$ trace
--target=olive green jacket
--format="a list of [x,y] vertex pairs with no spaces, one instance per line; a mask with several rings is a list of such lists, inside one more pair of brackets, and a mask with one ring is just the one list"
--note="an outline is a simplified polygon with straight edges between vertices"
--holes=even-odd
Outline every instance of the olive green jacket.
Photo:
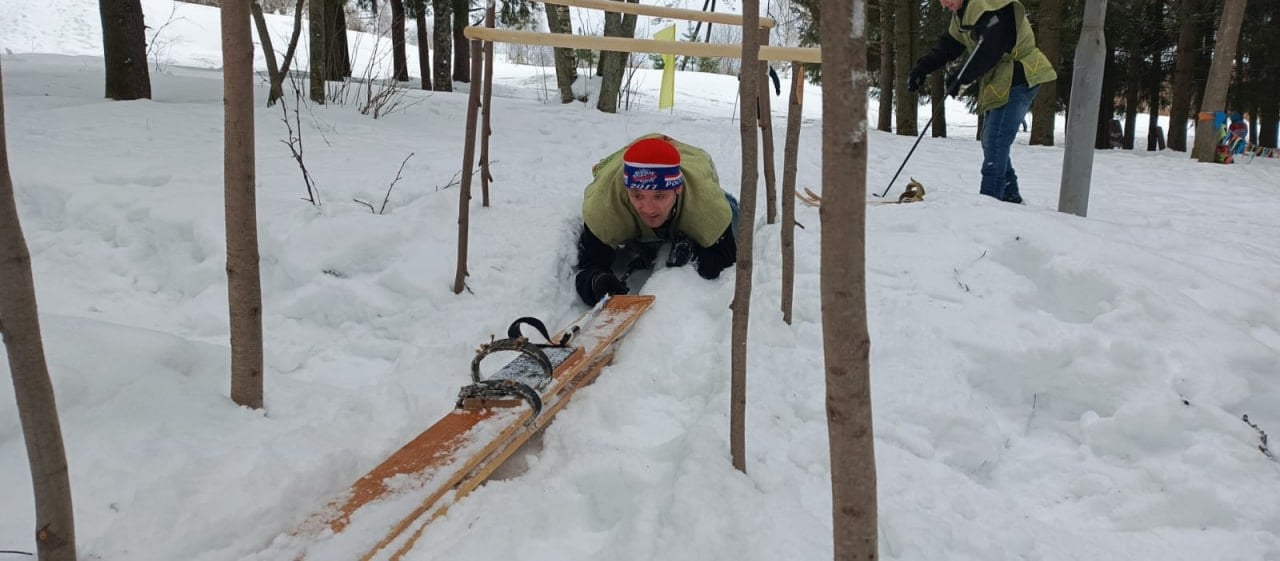
[[1024,6],[1018,0],[969,0],[962,14],[953,14],[948,33],[971,51],[976,46],[975,38],[969,33],[983,13],[998,10],[1013,3],[1017,21],[1017,39],[1012,53],[1005,53],[999,63],[979,79],[978,114],[1003,106],[1008,102],[1014,71],[1014,61],[1020,62],[1023,67],[1028,87],[1056,80],[1057,75],[1048,59],[1036,46],[1034,33],[1027,18]]

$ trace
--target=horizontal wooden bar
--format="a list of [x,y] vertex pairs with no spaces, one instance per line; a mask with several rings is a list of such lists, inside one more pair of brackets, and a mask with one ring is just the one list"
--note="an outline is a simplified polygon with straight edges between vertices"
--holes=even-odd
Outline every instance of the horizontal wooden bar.
[[[634,3],[605,0],[535,0],[543,3],[583,8],[599,9],[611,12],[641,15],[742,26],[744,18],[738,14],[721,13]],[[773,19],[765,17],[759,17],[759,26],[763,28],[772,28],[776,25]]]
[[[737,44],[672,41],[532,32],[469,26],[464,29],[464,35],[470,39],[495,42],[610,51],[664,54],[705,57],[741,58],[741,45]],[[764,61],[792,61],[808,63],[821,63],[821,52],[820,48],[788,47],[760,45],[758,59]]]

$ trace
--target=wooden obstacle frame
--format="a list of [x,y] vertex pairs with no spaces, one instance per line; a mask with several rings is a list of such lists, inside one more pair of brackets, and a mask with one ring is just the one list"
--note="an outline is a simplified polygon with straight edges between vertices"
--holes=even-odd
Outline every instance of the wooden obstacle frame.
[[[458,256],[453,292],[461,293],[465,288],[469,209],[472,176],[475,172],[477,123],[483,109],[482,143],[479,156],[485,206],[489,206],[488,184],[491,179],[487,139],[491,132],[489,125],[489,107],[491,103],[493,55],[492,43],[496,42],[578,49],[704,57],[742,58],[742,44],[708,43],[594,36],[498,29],[494,27],[494,4],[489,2],[483,27],[471,26],[464,28],[463,33],[471,42],[471,79],[460,189]],[[543,3],[673,19],[743,26],[743,16],[608,0],[535,0]],[[772,19],[760,17],[759,26],[763,41],[759,49],[759,66],[743,64],[741,72],[766,72],[768,61],[790,61],[795,69],[802,63],[821,63],[821,50],[817,48],[773,46],[767,45],[768,31],[776,24]],[[768,196],[768,223],[774,223],[774,153],[772,139],[772,116],[769,101],[769,79],[764,75],[757,96],[759,127],[762,131],[766,189]],[[801,119],[798,111],[788,112],[788,130],[799,125],[789,121]],[[796,93],[803,86],[793,86],[793,104],[800,98]],[[795,191],[784,186],[783,201]]]

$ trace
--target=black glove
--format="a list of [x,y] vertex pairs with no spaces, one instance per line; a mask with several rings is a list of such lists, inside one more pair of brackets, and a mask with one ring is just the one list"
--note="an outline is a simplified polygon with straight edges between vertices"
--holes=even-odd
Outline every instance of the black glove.
[[946,91],[946,95],[950,96],[954,98],[959,95],[962,85],[960,81],[960,77],[958,73],[952,73],[947,76],[945,81]]
[[722,271],[734,263],[737,255],[729,256],[724,255],[713,246],[712,248],[703,248],[695,246],[694,251],[697,257],[695,264],[695,268],[701,277],[708,280],[718,278]]
[[913,93],[918,92],[921,87],[924,83],[928,74],[918,67],[911,69],[908,77],[907,86],[908,91]]
[[607,295],[616,294],[629,294],[629,287],[621,280],[611,272],[594,269],[585,269],[578,272],[575,281],[576,289],[583,302],[592,306]]
[[682,235],[678,235],[672,243],[668,256],[666,264],[667,267],[681,267],[687,264],[692,258],[694,244],[686,237]]

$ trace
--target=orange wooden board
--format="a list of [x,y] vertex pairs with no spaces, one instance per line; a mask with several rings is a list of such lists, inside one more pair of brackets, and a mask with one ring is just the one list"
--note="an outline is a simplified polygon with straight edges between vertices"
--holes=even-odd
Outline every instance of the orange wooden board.
[[[652,303],[654,296],[617,295],[610,298],[572,323],[580,329],[570,344],[576,350],[555,369],[550,385],[542,392],[543,412],[529,424],[532,410],[518,402],[469,402],[463,407],[456,408],[399,449],[285,537],[284,546],[293,552],[287,556],[299,560],[337,559],[366,560],[385,557],[388,546],[399,543],[392,559],[398,558],[409,549],[428,523],[443,513],[447,506],[440,500],[451,493],[452,503],[482,484],[526,439],[548,424],[576,389],[592,381],[611,360],[617,342]],[[416,530],[407,537],[401,535],[412,526]]]

